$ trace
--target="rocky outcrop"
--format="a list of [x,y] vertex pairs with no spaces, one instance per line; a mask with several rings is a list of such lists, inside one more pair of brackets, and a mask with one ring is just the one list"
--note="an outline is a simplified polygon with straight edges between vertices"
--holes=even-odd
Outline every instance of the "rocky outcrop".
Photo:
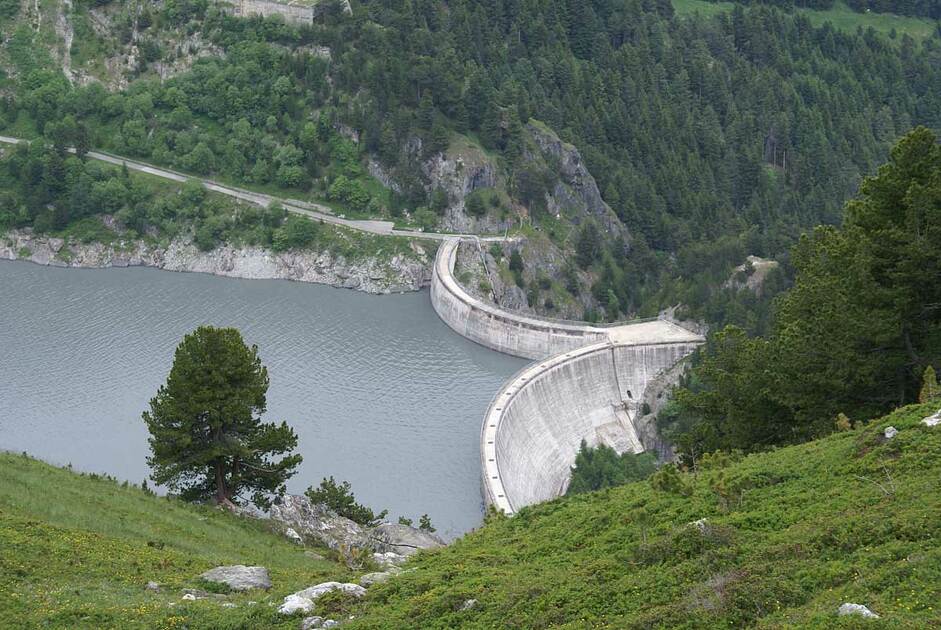
[[62,239],[36,235],[27,229],[11,232],[0,238],[0,259],[21,259],[44,265],[91,268],[145,266],[168,270],[207,273],[222,276],[257,279],[282,279],[323,284],[373,293],[392,293],[420,290],[430,279],[430,262],[423,249],[417,252],[414,258],[398,255],[385,259],[374,257],[353,261],[326,251],[293,251],[278,253],[258,247],[241,248],[224,245],[210,251],[201,251],[191,241],[180,239],[172,241],[167,247],[154,246],[142,240],[120,241],[112,244],[94,243],[67,243]]
[[389,552],[404,556],[412,555],[421,549],[429,549],[445,546],[444,541],[432,533],[409,526],[396,523],[383,523],[372,530],[372,537],[375,542],[377,550],[381,552]]
[[364,549],[372,551],[384,561],[376,560],[380,566],[394,566],[418,550],[444,546],[444,541],[435,535],[413,527],[399,524],[383,523],[375,527],[363,527],[351,520],[337,514],[322,504],[313,503],[304,495],[286,495],[271,507],[270,518],[284,526],[292,529],[304,539],[319,543],[335,550],[348,549]]
[[290,527],[303,538],[319,543],[331,549],[337,550],[341,548],[371,548],[372,541],[366,531],[354,521],[338,515],[321,504],[312,503],[307,497],[298,495],[285,495],[280,501],[272,505],[270,511],[270,518]]
[[[525,127],[539,151],[550,158],[551,163],[558,166],[558,178],[547,199],[549,212],[560,215],[564,213],[573,214],[572,219],[579,223],[579,214],[594,217],[605,230],[615,234],[626,235],[626,229],[611,209],[603,200],[594,178],[588,170],[578,150],[573,146],[562,141],[548,128],[538,123],[529,122]],[[539,156],[534,155],[528,150],[523,153],[528,159],[538,160]]]
[[362,597],[366,592],[364,588],[356,584],[335,582],[325,582],[286,596],[278,609],[279,613],[286,615],[309,612],[314,609],[315,601],[328,592],[340,591],[355,597]]
[[269,589],[272,585],[266,568],[259,566],[231,565],[217,567],[203,573],[199,577],[208,582],[223,584],[236,591],[242,591],[256,589]]

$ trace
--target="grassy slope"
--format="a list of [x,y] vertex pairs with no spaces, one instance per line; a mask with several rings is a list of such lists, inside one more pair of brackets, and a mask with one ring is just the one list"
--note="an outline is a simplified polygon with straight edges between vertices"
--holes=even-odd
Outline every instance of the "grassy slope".
[[[525,509],[512,519],[493,517],[489,524],[440,552],[422,555],[411,564],[417,569],[373,588],[361,605],[337,604],[358,617],[349,628],[744,627],[858,627],[867,621],[837,617],[834,611],[844,601],[864,603],[881,615],[880,627],[927,627],[941,623],[941,428],[928,429],[919,423],[934,407],[909,407],[867,426],[807,444],[749,457],[740,462],[687,479],[694,489],[690,497],[662,492],[643,482],[593,494],[566,498]],[[271,605],[288,593],[323,580],[354,578],[342,565],[314,560],[259,523],[149,495],[106,479],[78,475],[14,454],[0,454],[0,627],[103,628],[295,628],[298,620],[279,618]],[[196,576],[211,566],[237,563],[268,566],[274,585],[271,591],[228,596],[237,607],[224,609],[218,601],[182,602],[180,588],[199,586]],[[721,475],[727,488],[744,479],[752,486],[726,510],[713,488]],[[891,442],[880,437],[888,424],[901,431]],[[143,590],[148,579],[164,584],[161,594]],[[470,597],[480,601],[474,610],[457,610]],[[688,523],[706,517],[704,534]]]
[[[0,454],[0,628],[50,627],[55,628],[225,628],[296,627],[297,621],[280,619],[268,603],[279,602],[284,595],[323,581],[350,577],[346,568],[333,562],[312,560],[298,547],[264,529],[260,523],[234,517],[211,508],[191,506],[150,496],[134,486],[124,487],[110,480],[77,475],[19,455]],[[229,596],[236,608],[222,608],[218,601],[181,602],[181,588],[198,586],[197,575],[219,564],[261,564],[269,569],[273,584],[271,591]],[[151,579],[164,585],[162,593],[151,593],[142,588]]]
[[[906,33],[917,41],[931,37],[937,27],[936,23],[928,19],[881,13],[857,13],[841,2],[837,2],[830,10],[821,11],[799,8],[795,10],[806,15],[814,26],[820,26],[829,21],[834,28],[848,32],[855,32],[858,26],[864,29],[871,27],[877,32],[887,35],[894,29],[899,37]],[[671,0],[675,11],[681,15],[696,13],[706,16],[731,11],[734,6],[734,2],[711,2],[707,0]]]
[[[599,493],[568,498],[528,508],[512,519],[498,519],[440,552],[418,560],[416,570],[372,591],[353,628],[496,628],[765,627],[860,627],[868,624],[859,618],[838,618],[834,612],[845,601],[863,603],[883,616],[878,627],[928,627],[941,623],[941,430],[922,426],[919,420],[937,407],[910,407],[864,427],[803,445],[751,456],[722,470],[699,473],[691,498],[655,490],[646,481]],[[747,479],[754,487],[727,511],[711,487],[721,473],[729,486],[734,479]],[[636,510],[644,507],[652,515],[646,528],[639,527]],[[897,490],[888,496],[874,482],[888,485],[884,464]],[[883,429],[892,424],[901,432],[889,442],[881,438]],[[688,523],[706,517],[709,525],[704,535]],[[470,597],[481,602],[473,611],[457,610]]]

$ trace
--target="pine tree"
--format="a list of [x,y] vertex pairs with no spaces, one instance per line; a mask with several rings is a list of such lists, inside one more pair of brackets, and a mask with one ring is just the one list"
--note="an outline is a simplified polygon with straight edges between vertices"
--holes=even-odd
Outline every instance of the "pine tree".
[[270,495],[283,495],[285,481],[293,475],[302,458],[295,454],[277,460],[271,457],[289,452],[297,446],[297,436],[287,424],[261,423],[259,416],[266,410],[266,394],[269,384],[267,371],[258,358],[257,346],[247,347],[237,329],[204,326],[185,336],[175,352],[173,365],[166,382],[150,402],[150,411],[144,412],[143,419],[150,432],[151,455],[147,460],[153,471],[151,478],[157,483],[166,485],[187,501],[213,500],[229,507],[250,491],[252,503],[261,508],[270,505]]

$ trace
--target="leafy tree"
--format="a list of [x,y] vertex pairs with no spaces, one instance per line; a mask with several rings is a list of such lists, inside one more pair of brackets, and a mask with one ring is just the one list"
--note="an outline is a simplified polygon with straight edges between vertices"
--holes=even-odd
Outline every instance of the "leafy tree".
[[294,450],[298,439],[288,424],[264,423],[258,418],[265,410],[269,381],[266,368],[261,364],[256,346],[247,347],[237,329],[202,326],[186,336],[176,350],[167,382],[159,389],[143,419],[150,433],[151,456],[147,460],[153,471],[151,478],[191,501],[212,499],[223,505],[237,504],[246,493],[251,493],[251,502],[259,507],[268,507],[271,496],[284,494],[286,480],[293,475],[302,458],[298,454],[276,457]]
[[378,515],[365,505],[357,503],[349,482],[345,481],[338,484],[332,476],[323,479],[317,488],[309,487],[305,493],[308,498],[314,503],[323,504],[338,514],[364,526],[373,526],[382,521],[388,515],[388,510],[382,510]]

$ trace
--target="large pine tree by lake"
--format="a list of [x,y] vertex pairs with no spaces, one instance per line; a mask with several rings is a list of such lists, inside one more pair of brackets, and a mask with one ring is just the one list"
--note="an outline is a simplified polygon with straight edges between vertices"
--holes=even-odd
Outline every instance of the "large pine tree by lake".
[[266,410],[266,395],[269,385],[267,370],[261,363],[256,346],[248,347],[237,329],[204,326],[185,336],[176,350],[172,367],[166,383],[150,402],[150,410],[142,415],[150,433],[151,455],[148,459],[154,481],[167,486],[186,500],[214,500],[220,504],[231,506],[247,496],[257,507],[268,507],[271,496],[284,494],[286,480],[293,475],[302,458],[297,454],[276,458],[293,450],[297,444],[296,433],[285,423],[262,423],[260,417]]

